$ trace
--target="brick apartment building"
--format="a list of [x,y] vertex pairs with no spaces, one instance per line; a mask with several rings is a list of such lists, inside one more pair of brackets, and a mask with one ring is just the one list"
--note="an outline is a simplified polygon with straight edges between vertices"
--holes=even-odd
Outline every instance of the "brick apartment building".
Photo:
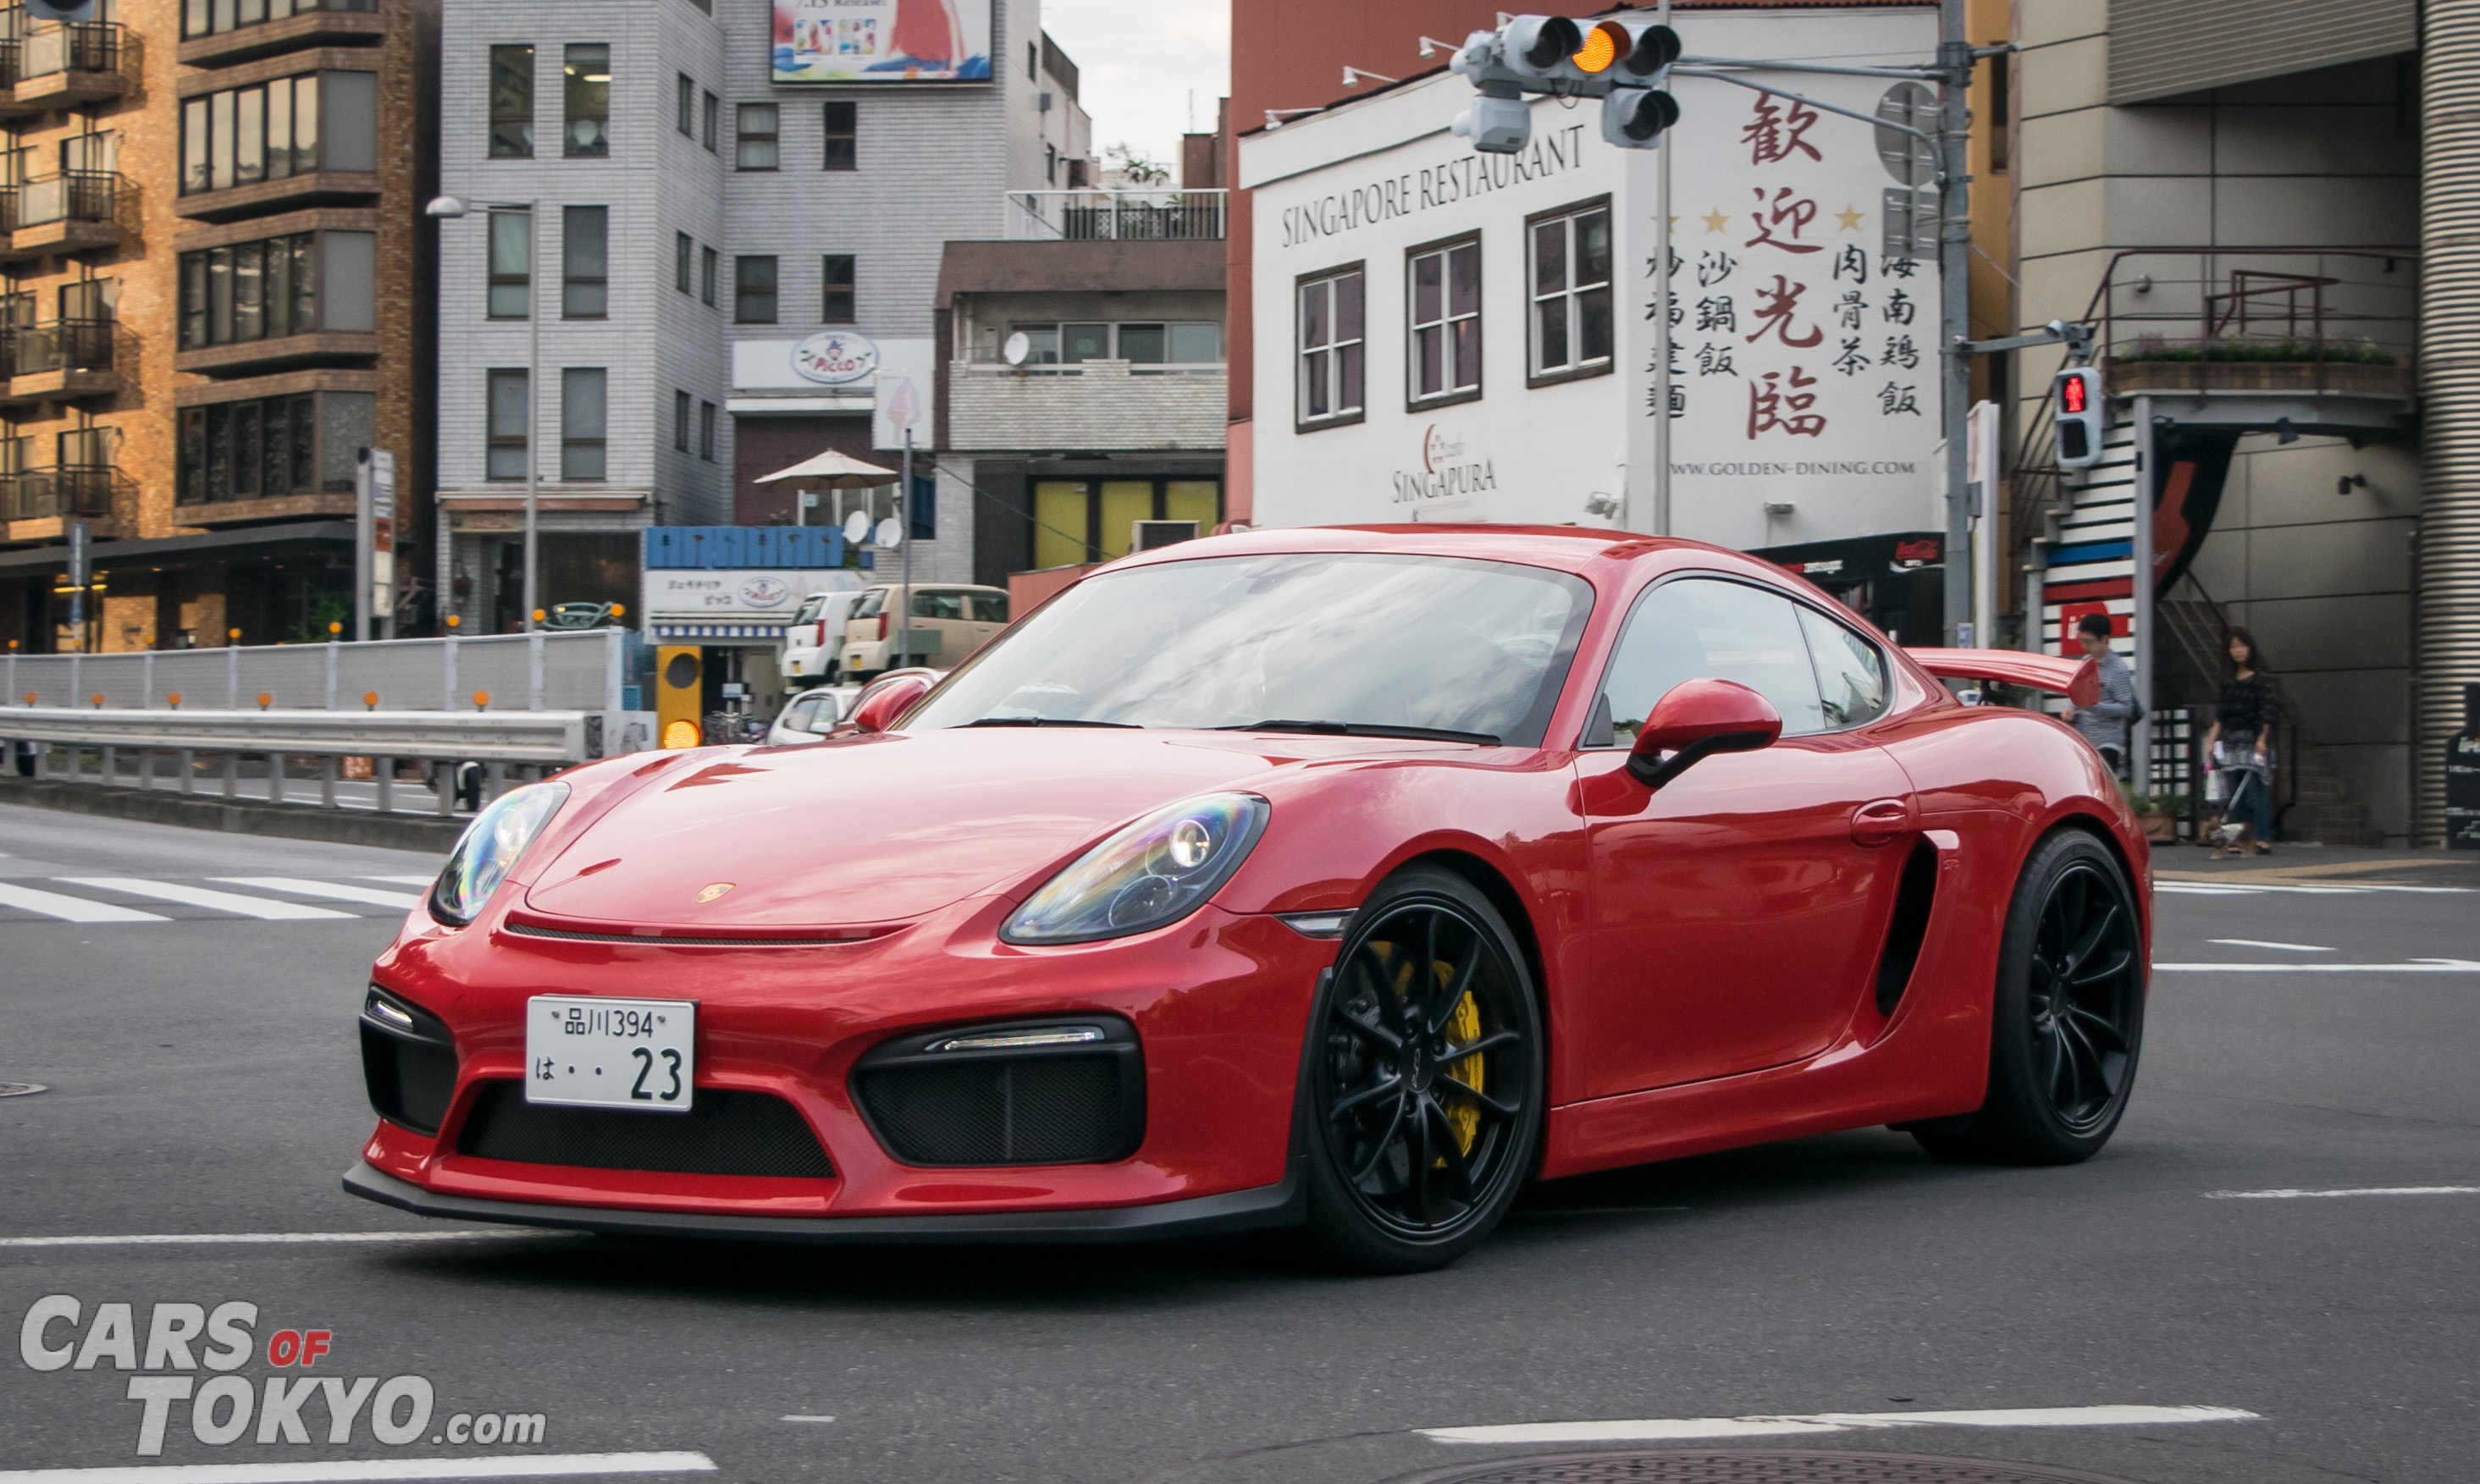
[[[106,0],[94,21],[41,26],[14,7],[0,11],[0,126],[12,135],[0,163],[6,231],[0,277],[0,636],[29,651],[168,648],[323,638],[329,622],[349,619],[355,462],[365,446],[397,452],[400,545],[417,555],[426,535],[432,365],[430,237],[419,215],[429,185],[438,0]],[[84,521],[93,553],[83,634],[70,628],[65,539]]]

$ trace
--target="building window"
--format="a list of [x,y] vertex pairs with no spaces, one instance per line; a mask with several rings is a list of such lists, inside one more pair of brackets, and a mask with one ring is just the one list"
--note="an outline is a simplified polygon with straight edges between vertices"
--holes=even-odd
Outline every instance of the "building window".
[[700,406],[700,421],[699,439],[700,456],[705,461],[713,462],[716,457],[718,409],[714,403],[701,401]]
[[376,73],[338,71],[307,74],[190,97],[182,102],[180,194],[193,194],[326,170],[367,172],[376,169]]
[[[356,453],[375,440],[375,397],[372,393],[317,392],[182,408],[176,418],[175,502],[186,505],[325,493],[349,493],[355,488]],[[92,439],[64,433],[59,447],[62,458],[93,456]]]
[[604,319],[607,311],[607,207],[596,205],[563,207],[562,237],[562,317],[566,319]]
[[700,295],[703,303],[711,307],[717,303],[718,255],[716,249],[710,246],[701,248]]
[[691,411],[692,399],[687,392],[676,390],[674,397],[674,446],[677,450],[686,452],[690,449],[691,430]]
[[2010,167],[2011,144],[2011,58],[2002,55],[1990,60],[1990,166],[1993,173],[2008,171]]
[[534,47],[529,44],[492,45],[489,50],[489,155],[494,158],[530,158],[534,152]]
[[[376,237],[369,232],[309,233],[183,253],[178,266],[178,347],[184,350],[333,330],[366,332],[375,328]],[[91,282],[63,288],[63,320],[105,320],[110,314],[73,311],[71,297],[91,298]]]
[[678,74],[676,80],[676,128],[683,137],[695,139],[695,112],[697,90],[691,78],[685,74]]
[[676,291],[685,294],[692,292],[693,254],[693,241],[686,233],[676,233],[675,272]]
[[530,315],[530,278],[531,266],[531,213],[524,211],[496,211],[488,213],[488,280],[486,294],[486,315],[492,319],[525,319]]
[[530,418],[529,373],[524,370],[494,369],[486,371],[486,479],[512,480],[525,478],[528,467]]
[[848,171],[857,170],[857,106],[853,101],[830,101],[823,103],[823,169]]
[[1607,202],[1529,221],[1531,320],[1531,364],[1536,381],[1610,370],[1613,345],[1610,211]]
[[563,480],[603,480],[606,476],[607,374],[603,368],[569,368],[562,371],[561,398],[561,476]]
[[715,94],[707,91],[702,98],[702,121],[703,146],[710,153],[717,152],[719,126],[719,101]]
[[1408,264],[1408,296],[1409,397],[1417,402],[1478,393],[1481,383],[1480,243],[1477,238],[1409,254]]
[[240,0],[237,6],[233,0],[184,0],[182,35],[185,39],[221,34],[323,9],[330,11],[374,12],[376,8],[376,0]]
[[777,321],[777,257],[765,255],[736,257],[736,321],[742,323],[772,323]]
[[1358,264],[1349,269],[1301,283],[1297,290],[1297,327],[1299,349],[1297,422],[1305,426],[1358,418],[1363,406],[1364,270]]
[[745,103],[737,106],[736,121],[736,168],[744,171],[772,171],[778,169],[780,111],[774,103]]
[[827,254],[822,259],[822,278],[823,288],[822,321],[831,324],[848,324],[856,321],[855,276],[855,256],[847,254]]
[[571,158],[603,158],[609,154],[610,47],[604,43],[570,43],[564,47],[563,86],[565,119],[563,153]]

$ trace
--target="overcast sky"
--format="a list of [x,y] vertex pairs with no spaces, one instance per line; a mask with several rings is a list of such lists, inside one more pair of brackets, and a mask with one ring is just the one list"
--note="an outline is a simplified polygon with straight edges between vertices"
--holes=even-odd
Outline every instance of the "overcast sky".
[[1229,0],[1046,0],[1042,7],[1043,27],[1080,68],[1079,100],[1092,117],[1095,153],[1099,158],[1110,143],[1125,141],[1176,171],[1179,135],[1191,129],[1191,96],[1196,131],[1212,131],[1217,102],[1228,90]]

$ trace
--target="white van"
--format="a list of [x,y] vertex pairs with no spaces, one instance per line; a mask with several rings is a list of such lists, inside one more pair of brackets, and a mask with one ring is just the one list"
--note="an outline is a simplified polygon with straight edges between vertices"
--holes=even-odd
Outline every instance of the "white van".
[[863,593],[851,590],[814,593],[805,598],[787,629],[778,668],[787,682],[819,683],[836,678],[839,671],[838,658],[844,639],[846,621]]

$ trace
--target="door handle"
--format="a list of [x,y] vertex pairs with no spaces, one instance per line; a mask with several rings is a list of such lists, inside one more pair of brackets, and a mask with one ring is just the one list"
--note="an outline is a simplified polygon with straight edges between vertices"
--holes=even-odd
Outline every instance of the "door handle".
[[1910,822],[1910,807],[1904,800],[1885,799],[1864,804],[1854,810],[1849,832],[1854,842],[1865,847],[1873,847],[1888,843],[1905,832]]

